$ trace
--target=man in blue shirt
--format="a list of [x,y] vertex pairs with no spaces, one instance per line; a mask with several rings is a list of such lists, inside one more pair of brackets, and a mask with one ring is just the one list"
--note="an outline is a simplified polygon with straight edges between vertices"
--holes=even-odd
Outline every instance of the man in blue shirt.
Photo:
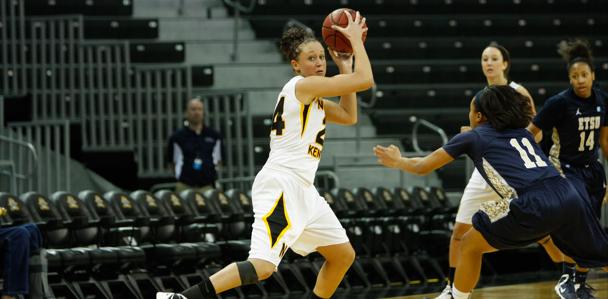
[[579,198],[588,195],[579,193],[551,164],[535,142],[531,133],[525,129],[532,117],[532,111],[528,99],[507,86],[490,86],[471,102],[469,118],[473,130],[457,135],[444,146],[425,157],[415,158],[402,158],[398,147],[392,145],[388,147],[376,146],[373,151],[382,165],[417,174],[426,174],[449,163],[462,154],[467,154],[490,186],[500,195],[501,199],[484,203],[479,211],[473,217],[473,228],[466,233],[461,244],[452,295],[454,299],[467,298],[478,281],[483,253],[499,250],[522,247],[540,240],[549,234],[557,246],[580,265],[588,267],[608,267],[608,235],[603,230],[590,205]]
[[187,122],[186,126],[176,131],[169,139],[167,151],[167,157],[170,162],[170,166],[174,171],[177,181],[176,191],[180,192],[186,189],[196,189],[200,192],[203,192],[214,187],[217,179],[217,173],[216,166],[220,164],[222,159],[222,139],[220,135],[216,130],[205,126],[203,121],[204,117],[203,102],[199,99],[193,99],[188,102],[185,114]]

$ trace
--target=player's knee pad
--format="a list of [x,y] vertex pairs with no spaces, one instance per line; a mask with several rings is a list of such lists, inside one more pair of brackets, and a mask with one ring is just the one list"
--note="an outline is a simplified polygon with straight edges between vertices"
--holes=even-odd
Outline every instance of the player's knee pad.
[[243,285],[248,285],[257,283],[259,280],[259,278],[255,269],[253,265],[250,261],[243,261],[241,262],[236,262],[236,264],[240,277],[242,286]]

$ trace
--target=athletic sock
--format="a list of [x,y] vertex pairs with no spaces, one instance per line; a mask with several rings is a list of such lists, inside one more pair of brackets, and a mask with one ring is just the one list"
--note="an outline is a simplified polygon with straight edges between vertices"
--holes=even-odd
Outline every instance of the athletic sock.
[[311,292],[311,297],[309,298],[314,299],[323,299],[323,298],[318,296],[313,292]]
[[213,299],[218,298],[215,290],[212,284],[209,279],[209,278],[205,277],[202,282],[191,287],[180,293],[189,299]]
[[468,293],[466,292],[459,291],[455,286],[454,284],[452,287],[452,297],[455,299],[468,299],[471,293],[469,291]]
[[575,264],[572,264],[564,262],[562,266],[562,274],[567,274],[572,278],[575,276],[576,268]]

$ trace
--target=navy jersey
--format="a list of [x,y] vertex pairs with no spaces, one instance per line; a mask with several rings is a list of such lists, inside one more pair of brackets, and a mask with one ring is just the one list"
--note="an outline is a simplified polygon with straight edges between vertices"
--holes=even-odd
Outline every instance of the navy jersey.
[[488,122],[480,125],[471,131],[459,134],[452,138],[443,148],[451,157],[456,158],[464,154],[468,155],[473,161],[476,167],[487,182],[503,198],[517,198],[522,191],[548,178],[559,176],[559,174],[539,148],[530,132],[523,128],[509,130],[497,131]]
[[598,152],[600,132],[601,127],[606,125],[605,103],[607,95],[598,88],[593,88],[591,97],[587,99],[582,99],[575,94],[572,87],[548,99],[542,109],[533,120],[534,125],[543,130],[553,129],[553,145],[550,151],[550,156],[553,163],[559,168],[562,163],[568,164],[579,167],[587,165],[598,159]]

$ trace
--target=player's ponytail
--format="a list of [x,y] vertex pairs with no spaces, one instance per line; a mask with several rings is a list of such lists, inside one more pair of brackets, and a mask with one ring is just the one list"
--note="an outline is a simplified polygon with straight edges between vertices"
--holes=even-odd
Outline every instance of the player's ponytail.
[[496,85],[492,85],[483,90],[474,101],[476,109],[484,115],[493,128],[499,131],[507,129],[514,129],[527,127],[531,120],[533,115],[529,99],[509,86]]
[[314,35],[309,29],[299,26],[292,26],[285,31],[282,36],[280,40],[279,46],[282,53],[286,59],[290,60],[296,60],[300,52],[300,45],[310,41],[316,41]]
[[567,63],[567,69],[570,70],[571,66],[577,62],[581,62],[585,63],[590,67],[591,71],[595,71],[593,61],[592,52],[588,41],[581,39],[575,39],[567,42],[563,41],[558,44],[558,52]]

